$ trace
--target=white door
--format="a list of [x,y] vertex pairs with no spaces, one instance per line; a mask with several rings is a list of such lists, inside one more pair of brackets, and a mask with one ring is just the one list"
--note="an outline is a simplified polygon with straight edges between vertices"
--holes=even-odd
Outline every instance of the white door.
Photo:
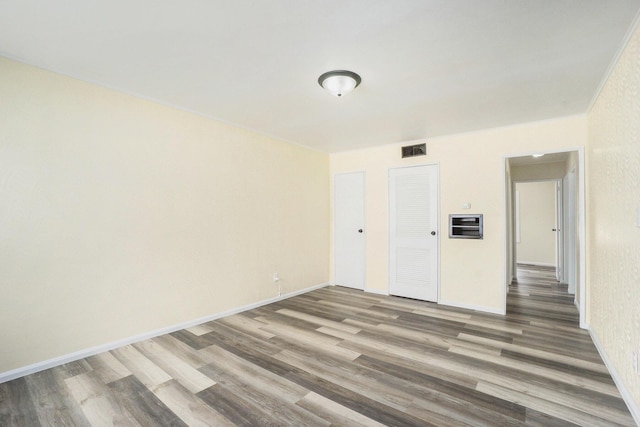
[[563,230],[564,229],[563,222],[563,206],[562,185],[562,181],[556,181],[556,227],[554,228],[556,239],[556,277],[558,282],[563,282],[564,265]]
[[438,170],[436,165],[389,169],[389,250],[390,258],[389,263],[390,273],[389,288],[390,294],[423,300],[437,302],[438,296],[438,189]]
[[349,287],[364,290],[365,276],[364,185],[364,172],[337,174],[334,179],[334,260],[335,284]]
[[576,245],[576,231],[575,220],[576,216],[575,201],[575,169],[572,169],[563,180],[563,187],[564,227],[563,233],[564,239],[564,276],[565,280],[568,285],[568,293],[575,294],[576,284],[575,276],[576,268],[576,255],[575,251]]

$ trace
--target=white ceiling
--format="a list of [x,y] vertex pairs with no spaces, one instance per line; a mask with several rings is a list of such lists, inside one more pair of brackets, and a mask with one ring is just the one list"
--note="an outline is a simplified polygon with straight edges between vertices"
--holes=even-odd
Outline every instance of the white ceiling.
[[[399,142],[583,113],[587,112],[590,103],[640,9],[639,0],[205,0],[0,0],[0,55],[200,113],[291,142],[330,152],[360,147]],[[333,69],[349,69],[362,75],[362,84],[351,95],[338,99],[323,91],[317,83],[318,75]]]

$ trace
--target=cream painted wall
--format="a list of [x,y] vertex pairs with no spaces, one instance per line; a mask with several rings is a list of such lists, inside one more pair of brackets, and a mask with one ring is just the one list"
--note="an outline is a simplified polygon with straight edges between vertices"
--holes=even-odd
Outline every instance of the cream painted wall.
[[556,236],[552,230],[556,227],[556,205],[555,201],[556,181],[543,181],[539,182],[516,183],[516,190],[519,194],[519,215],[518,219],[520,232],[520,240],[516,245],[516,262],[550,266],[556,266]]
[[591,327],[636,404],[636,420],[640,420],[640,376],[632,371],[632,352],[640,352],[640,228],[635,225],[637,210],[640,206],[640,29],[636,29],[588,116],[589,132],[587,151],[587,191],[588,299]]
[[[370,290],[387,293],[388,271],[388,196],[387,180],[389,168],[428,163],[439,163],[440,183],[440,302],[464,307],[477,308],[493,312],[503,312],[505,308],[505,247],[506,235],[505,194],[505,157],[527,154],[538,151],[554,151],[579,147],[586,143],[587,129],[585,115],[432,139],[427,141],[428,156],[408,159],[400,158],[400,144],[330,154],[330,174],[354,171],[366,171],[366,287]],[[446,228],[449,213],[484,213],[485,238],[481,240],[463,240],[449,239]],[[471,210],[461,210],[461,204],[471,202]]]
[[272,282],[272,273],[278,271],[283,294],[329,281],[329,205],[328,155],[285,143],[201,117],[5,59],[0,59],[0,281],[2,308],[0,316],[0,372],[253,303],[278,295],[278,286]]
[[561,179],[565,176],[567,171],[565,162],[555,162],[553,163],[545,163],[529,165],[522,165],[512,166],[511,176],[514,181],[527,181],[553,179]]

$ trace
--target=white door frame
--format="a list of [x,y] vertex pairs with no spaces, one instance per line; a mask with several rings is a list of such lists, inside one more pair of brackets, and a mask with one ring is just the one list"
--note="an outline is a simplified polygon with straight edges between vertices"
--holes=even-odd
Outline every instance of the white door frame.
[[[502,169],[503,179],[503,206],[505,206],[505,211],[503,217],[503,277],[504,283],[506,283],[508,274],[507,261],[513,254],[509,254],[509,245],[507,241],[509,234],[507,229],[508,221],[508,211],[513,206],[507,206],[507,192],[509,188],[506,182],[506,177],[507,163],[510,158],[517,157],[530,156],[534,154],[548,154],[570,152],[577,152],[578,156],[578,199],[576,209],[578,238],[579,244],[577,248],[579,252],[578,266],[579,278],[578,284],[579,288],[579,298],[578,305],[579,309],[580,327],[584,329],[588,328],[586,312],[586,301],[587,297],[586,292],[586,227],[585,214],[586,210],[585,201],[585,160],[584,147],[576,147],[558,150],[540,151],[533,151],[508,155],[503,157]],[[508,284],[502,287],[503,291],[503,306],[506,313],[507,296]]]

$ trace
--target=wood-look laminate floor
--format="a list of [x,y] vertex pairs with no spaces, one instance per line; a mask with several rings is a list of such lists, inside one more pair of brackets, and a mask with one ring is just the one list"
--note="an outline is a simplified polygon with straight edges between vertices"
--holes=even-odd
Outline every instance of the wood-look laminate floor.
[[0,385],[0,426],[168,426],[199,425],[392,426],[573,426],[635,425],[586,331],[578,329],[578,314],[565,288],[555,282],[552,271],[523,266],[508,295],[508,316],[490,315],[407,299],[374,295],[341,287],[325,288],[246,312],[104,353]]

